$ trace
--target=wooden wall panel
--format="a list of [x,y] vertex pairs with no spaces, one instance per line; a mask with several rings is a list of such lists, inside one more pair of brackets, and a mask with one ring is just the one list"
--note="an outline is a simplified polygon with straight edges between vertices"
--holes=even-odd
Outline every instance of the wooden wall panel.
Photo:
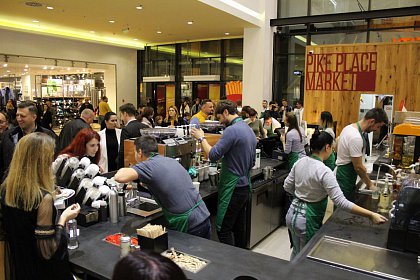
[[[305,80],[305,114],[304,118],[310,123],[318,122],[321,111],[330,111],[333,115],[334,119],[338,122],[337,127],[338,133],[341,132],[342,128],[350,123],[357,121],[360,99],[360,95],[368,93],[375,94],[385,94],[394,95],[394,112],[398,107],[401,100],[405,100],[405,105],[408,111],[420,111],[420,42],[411,42],[407,43],[383,43],[371,44],[337,45],[307,46],[306,51],[308,56],[310,50],[314,54],[377,52],[375,91],[346,91],[314,90],[306,89],[307,85]],[[336,62],[333,58],[332,65]]]

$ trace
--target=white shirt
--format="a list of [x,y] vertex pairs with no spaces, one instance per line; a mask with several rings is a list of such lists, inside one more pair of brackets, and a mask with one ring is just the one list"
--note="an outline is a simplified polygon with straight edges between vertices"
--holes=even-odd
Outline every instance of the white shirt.
[[[108,158],[107,153],[106,134],[106,128],[98,132],[100,139],[100,148],[101,152],[100,159],[98,165],[102,168],[104,173],[108,172]],[[118,144],[120,147],[121,130],[122,129],[116,128],[116,133]],[[130,119],[129,123],[131,121]]]
[[298,126],[301,126],[303,119],[304,108],[302,107],[299,109],[295,108],[294,111],[294,113],[296,117],[298,122]]
[[355,127],[351,124],[343,129],[340,135],[338,142],[337,160],[336,162],[336,166],[345,165],[351,162],[352,157],[358,158],[356,157],[362,157],[364,153],[363,148],[363,139],[357,127]]

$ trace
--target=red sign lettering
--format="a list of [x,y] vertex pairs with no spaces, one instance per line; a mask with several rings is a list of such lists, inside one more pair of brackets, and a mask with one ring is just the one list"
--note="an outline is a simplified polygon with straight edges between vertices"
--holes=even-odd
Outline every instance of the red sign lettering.
[[375,91],[376,81],[377,57],[377,52],[361,52],[359,53],[341,53],[319,54],[308,53],[306,60],[306,73],[305,86],[307,90],[319,90],[342,91]]

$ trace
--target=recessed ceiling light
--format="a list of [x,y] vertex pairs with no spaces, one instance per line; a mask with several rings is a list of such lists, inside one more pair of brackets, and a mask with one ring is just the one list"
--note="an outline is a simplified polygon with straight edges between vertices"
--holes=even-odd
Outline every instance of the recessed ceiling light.
[[139,39],[135,38],[132,40],[139,41],[137,40]]
[[46,70],[49,68],[46,66],[45,66],[41,69]]
[[228,32],[223,33],[226,35],[230,35],[230,33]]
[[31,22],[38,23],[39,23],[39,20],[34,20]]
[[2,75],[5,77],[7,77],[7,74]]
[[4,62],[3,67],[7,67],[8,65],[9,64],[5,63]]
[[109,23],[115,23],[115,20],[109,20]]
[[143,9],[142,5],[137,5],[139,6],[136,6],[137,11],[138,10],[142,10]]
[[45,7],[49,10],[53,10],[55,8],[51,6],[49,6]]
[[160,34],[162,33],[162,31],[158,31],[155,33]]
[[67,67],[67,70],[70,71],[72,69],[69,67]]
[[188,21],[187,24],[189,25],[191,25],[195,22],[191,21]]
[[90,33],[95,33],[95,31],[91,30]]
[[25,68],[28,68],[28,65],[26,63]]
[[52,67],[49,68],[52,70],[54,70],[56,68],[52,66]]
[[8,73],[10,73],[10,70],[5,71]]
[[29,70],[25,68],[24,70],[25,72]]

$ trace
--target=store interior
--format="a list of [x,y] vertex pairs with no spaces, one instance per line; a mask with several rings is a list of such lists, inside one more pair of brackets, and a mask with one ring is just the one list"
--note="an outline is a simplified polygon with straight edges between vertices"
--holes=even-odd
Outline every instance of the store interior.
[[6,103],[10,98],[14,103],[18,100],[33,100],[41,104],[51,101],[50,104],[54,117],[54,121],[53,126],[60,128],[68,121],[77,117],[78,109],[85,98],[90,98],[92,105],[96,108],[102,96],[111,95],[111,100],[115,103],[115,65],[77,61],[71,61],[59,59],[43,58],[1,54],[2,61],[0,67],[0,88],[4,94],[0,105],[1,109],[5,109]]

